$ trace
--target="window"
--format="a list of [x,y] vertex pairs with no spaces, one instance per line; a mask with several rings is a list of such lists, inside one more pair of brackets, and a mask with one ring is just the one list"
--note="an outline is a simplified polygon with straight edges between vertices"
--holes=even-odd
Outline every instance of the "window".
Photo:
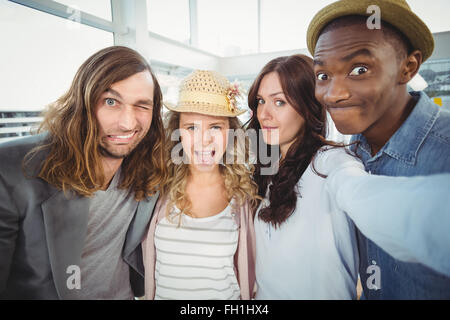
[[220,56],[233,56],[245,54],[256,53],[258,49],[258,41],[257,18],[258,14],[257,5],[257,0],[229,0],[225,1],[221,0],[197,0],[198,14],[198,40],[199,48],[213,53]]
[[334,0],[319,0],[309,1],[287,0],[261,0],[261,51],[264,52],[290,50],[302,48],[306,48],[306,35],[309,24],[316,13],[322,8],[336,1]]
[[178,41],[186,44],[190,44],[190,21],[189,0],[147,0],[147,17],[148,27],[150,31]]
[[73,8],[110,21],[112,20],[111,5],[111,0],[93,0],[95,1],[89,0],[53,0],[55,1]]
[[[156,61],[151,61],[152,70],[155,74],[157,78],[163,94],[164,101],[173,103],[177,103],[178,99],[179,88],[180,84],[184,78],[190,74],[193,70],[189,68],[182,67],[163,63]],[[163,108],[164,113],[167,109]]]
[[0,102],[0,111],[34,111],[41,110],[48,104],[54,101],[67,91],[76,72],[80,65],[91,55],[102,48],[113,45],[113,34],[108,32],[80,24],[7,1],[0,1],[0,27],[2,31],[2,48],[0,52],[0,88],[2,88],[2,98]]
[[446,109],[450,109],[450,59],[444,59],[442,60],[434,60],[426,61],[421,67],[420,71],[420,75],[424,78],[428,85],[428,87],[424,90],[431,98],[435,98],[439,99],[434,101]]

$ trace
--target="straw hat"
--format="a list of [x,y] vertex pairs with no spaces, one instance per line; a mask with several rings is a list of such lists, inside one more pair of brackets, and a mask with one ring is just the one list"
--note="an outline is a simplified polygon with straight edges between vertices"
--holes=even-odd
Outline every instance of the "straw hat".
[[240,96],[242,93],[236,84],[231,84],[226,78],[215,72],[209,71],[195,70],[181,82],[179,93],[179,97],[177,105],[172,104],[164,101],[164,105],[170,110],[178,112],[192,112],[216,116],[234,117],[243,114],[246,110],[237,109],[236,97]]
[[409,6],[405,0],[340,0],[327,6],[317,13],[310,23],[307,33],[307,44],[310,52],[313,56],[316,45],[321,32],[331,21],[344,16],[352,15],[371,16],[373,13],[367,13],[368,6],[377,5],[381,10],[381,20],[388,22],[395,27],[407,37],[414,48],[421,51],[423,55],[423,61],[427,60],[432,54],[434,49],[434,40],[430,31],[423,21],[415,14],[411,10]]

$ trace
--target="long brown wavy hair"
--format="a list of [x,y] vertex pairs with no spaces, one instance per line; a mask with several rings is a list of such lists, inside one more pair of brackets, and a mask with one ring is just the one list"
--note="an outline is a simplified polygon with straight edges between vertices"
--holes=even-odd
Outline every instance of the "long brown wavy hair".
[[[313,70],[313,60],[305,55],[296,55],[280,57],[272,60],[262,69],[249,90],[248,104],[252,111],[252,117],[247,129],[255,129],[259,133],[261,128],[257,118],[257,96],[260,84],[265,75],[274,71],[278,74],[283,92],[290,105],[304,118],[305,122],[303,127],[297,134],[285,157],[281,162],[278,172],[274,175],[261,175],[262,166],[258,156],[255,168],[254,179],[258,185],[258,192],[261,197],[265,197],[268,185],[271,181],[268,198],[271,203],[266,207],[261,208],[258,217],[264,221],[272,223],[275,228],[281,225],[295,211],[297,204],[298,190],[296,186],[299,180],[313,159],[318,150],[323,146],[328,145],[335,147],[342,147],[343,145],[326,140],[326,109],[315,99],[315,76]],[[258,144],[258,148],[266,148],[270,153],[270,148],[264,143]],[[316,171],[313,164],[313,171],[320,176],[325,177]]]
[[[229,141],[223,159],[223,163],[218,166],[223,179],[228,198],[236,200],[235,205],[240,206],[247,202],[251,208],[256,208],[258,197],[258,188],[256,184],[252,179],[254,167],[248,163],[249,155],[249,148],[248,137],[236,137]],[[171,138],[173,132],[180,128],[180,112],[169,111],[166,117],[166,145],[165,149],[166,165],[168,169],[168,177],[167,181],[161,190],[162,197],[168,201],[166,217],[173,219],[169,216],[171,208],[177,204],[183,214],[191,215],[190,209],[192,205],[185,191],[190,172],[188,163],[175,163],[171,156],[174,149],[177,145],[182,144],[180,138],[176,139]],[[237,117],[229,117],[229,128],[232,130],[242,129],[242,126]],[[226,163],[227,152],[232,156],[234,161],[231,163]],[[236,161],[240,159],[243,161]]]
[[123,160],[121,168],[123,177],[119,187],[123,189],[130,189],[134,191],[136,200],[141,200],[146,196],[154,194],[165,179],[166,173],[163,157],[163,144],[164,132],[161,115],[162,93],[158,82],[145,58],[135,51],[129,48],[120,46],[113,46],[101,50],[87,59],[78,70],[68,91],[55,102],[49,105],[44,113],[44,119],[37,132],[48,132],[45,142],[31,150],[25,158],[24,166],[25,170],[35,155],[42,152],[46,153],[45,159],[41,164],[38,176],[50,184],[65,192],[70,190],[82,196],[90,196],[104,185],[105,179],[103,172],[99,142],[99,130],[94,109],[102,94],[113,84],[140,72],[147,71],[151,73],[154,85],[153,112],[151,127],[146,135],[136,148],[127,156]]

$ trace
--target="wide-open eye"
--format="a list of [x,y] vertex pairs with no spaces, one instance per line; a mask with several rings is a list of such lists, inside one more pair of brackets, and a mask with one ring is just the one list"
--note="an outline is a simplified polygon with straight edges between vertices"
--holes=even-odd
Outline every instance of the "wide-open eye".
[[350,74],[348,75],[353,76],[358,76],[363,74],[367,72],[368,70],[368,68],[363,66],[360,66],[355,68],[350,72]]
[[328,80],[328,75],[324,73],[318,73],[317,76],[317,80],[321,81],[325,81]]
[[265,101],[261,98],[257,98],[257,104],[260,105],[265,103]]
[[111,106],[115,106],[116,104],[116,100],[112,98],[106,98],[105,101],[106,105]]

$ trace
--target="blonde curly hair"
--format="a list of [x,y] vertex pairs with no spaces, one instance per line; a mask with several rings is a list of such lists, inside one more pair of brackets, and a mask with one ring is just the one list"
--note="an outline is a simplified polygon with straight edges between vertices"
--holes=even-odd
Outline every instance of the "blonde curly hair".
[[[243,206],[245,202],[249,203],[250,208],[255,209],[259,199],[257,184],[252,179],[254,168],[249,162],[249,142],[247,136],[233,137],[233,141],[229,141],[221,163],[218,168],[223,178],[226,191],[229,200],[233,199],[236,201],[235,205]],[[168,173],[168,177],[165,184],[161,189],[161,198],[168,202],[166,212],[166,218],[172,221],[174,217],[181,216],[182,213],[192,216],[190,210],[192,205],[185,191],[189,174],[190,174],[189,165],[183,162],[179,163],[173,160],[171,156],[175,146],[182,142],[178,139],[172,139],[172,133],[179,128],[181,112],[169,111],[166,115],[164,119],[166,130],[165,156]],[[237,117],[229,117],[229,129],[233,130],[242,129],[242,125]],[[181,211],[177,214],[171,212],[176,204]],[[224,160],[229,160],[231,155],[233,160],[231,164]]]

